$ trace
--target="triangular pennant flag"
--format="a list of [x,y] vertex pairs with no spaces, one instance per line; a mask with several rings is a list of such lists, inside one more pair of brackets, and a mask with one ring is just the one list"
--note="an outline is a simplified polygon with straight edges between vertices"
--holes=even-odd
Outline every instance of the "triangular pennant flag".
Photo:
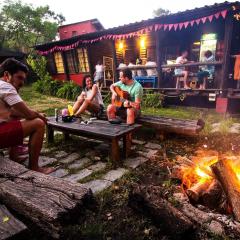
[[205,21],[206,23],[207,17],[203,17],[202,19],[201,17],[201,21],[203,22],[204,25]]
[[174,24],[174,30],[176,31],[178,27],[178,23]]
[[222,17],[225,19],[227,14],[227,10],[225,10],[221,12]]
[[173,25],[174,24],[169,24],[168,28],[169,26],[169,31],[172,29]]
[[149,28],[149,31],[152,31],[153,30],[153,26],[149,26],[148,30]]
[[212,15],[208,16],[209,23],[210,21],[211,23],[213,19],[213,15]]
[[220,12],[219,12],[215,14],[214,15],[217,20],[218,19],[220,15]]
[[198,26],[199,24],[201,19],[196,19],[195,21],[197,24]]
[[186,30],[187,26],[188,28],[189,23],[188,21],[183,23]]
[[154,30],[157,31],[158,30],[158,26],[160,25],[156,24],[155,23]]
[[163,27],[164,25],[164,31],[168,28],[168,24],[164,24]]
[[179,23],[179,29],[181,30],[183,26],[183,23]]
[[193,26],[195,21],[193,19],[190,23],[192,27]]

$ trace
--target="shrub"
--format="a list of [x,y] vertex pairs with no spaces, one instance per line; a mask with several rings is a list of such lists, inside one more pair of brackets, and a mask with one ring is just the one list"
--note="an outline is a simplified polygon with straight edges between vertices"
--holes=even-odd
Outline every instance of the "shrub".
[[61,88],[58,89],[57,94],[56,92],[57,97],[69,99],[67,100],[75,100],[78,95],[80,94],[81,90],[80,86],[77,85],[72,82],[66,82],[68,83],[64,83]]
[[155,93],[148,92],[144,94],[142,102],[142,106],[144,107],[148,107],[159,108],[163,106],[163,103],[164,99],[162,95],[163,94]]

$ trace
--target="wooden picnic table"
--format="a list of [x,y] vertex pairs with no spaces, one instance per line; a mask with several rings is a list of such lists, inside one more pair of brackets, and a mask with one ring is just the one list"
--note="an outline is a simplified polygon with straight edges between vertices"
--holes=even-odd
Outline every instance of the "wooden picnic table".
[[106,141],[110,144],[110,158],[115,166],[120,160],[120,154],[119,141],[122,137],[123,141],[123,153],[125,159],[130,151],[131,144],[128,137],[128,134],[133,132],[142,126],[140,124],[128,125],[124,123],[118,124],[112,124],[107,121],[99,120],[94,120],[88,124],[83,124],[76,122],[65,123],[61,120],[56,122],[54,117],[48,117],[49,120],[47,124],[47,142],[53,142],[54,138],[54,130],[62,131],[67,139],[69,134],[83,136]]

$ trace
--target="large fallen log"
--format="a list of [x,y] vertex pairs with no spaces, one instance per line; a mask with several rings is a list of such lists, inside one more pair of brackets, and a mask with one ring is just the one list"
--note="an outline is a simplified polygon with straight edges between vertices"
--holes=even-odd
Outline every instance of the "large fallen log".
[[146,215],[151,218],[154,224],[158,225],[163,232],[168,235],[175,238],[180,238],[189,233],[193,231],[193,225],[189,219],[166,200],[161,197],[159,193],[160,189],[157,187],[151,186],[147,186],[135,185],[129,196],[129,206],[135,210],[141,213]]
[[[23,171],[23,167],[17,163],[4,159],[0,159],[0,200],[10,209],[12,209],[18,213],[39,226],[53,237],[58,237],[60,236],[63,225],[76,221],[80,214],[83,214],[84,210],[93,199],[92,196],[91,190],[85,188],[80,184],[67,181],[62,179],[27,170],[28,171]],[[16,172],[11,172],[12,168],[17,170],[18,166],[22,173],[18,175]]]
[[240,220],[240,184],[238,179],[232,168],[229,164],[227,158],[223,158],[218,161],[218,162],[211,166],[212,169],[217,178],[220,182],[226,194],[228,200],[231,205],[235,217],[239,222]]
[[0,204],[0,240],[4,240],[13,238],[16,239],[22,237],[27,231],[27,227],[20,221],[13,216],[4,205]]

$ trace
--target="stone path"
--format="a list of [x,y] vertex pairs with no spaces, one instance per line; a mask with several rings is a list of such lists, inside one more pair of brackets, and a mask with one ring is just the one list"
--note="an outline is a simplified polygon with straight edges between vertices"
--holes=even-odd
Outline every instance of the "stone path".
[[[135,155],[123,161],[123,166],[113,170],[107,160],[108,156],[109,146],[102,142],[89,139],[86,139],[81,149],[81,143],[69,143],[64,147],[53,146],[48,148],[44,147],[41,152],[39,163],[40,167],[53,166],[57,169],[49,175],[75,182],[79,182],[90,189],[96,194],[104,190],[112,185],[116,181],[125,175],[129,173],[155,156],[158,155],[161,148],[161,144],[151,143],[147,143],[142,141],[136,140],[133,141],[132,151]],[[27,160],[24,164],[25,165],[29,164]],[[87,145],[88,142],[91,145]]]

